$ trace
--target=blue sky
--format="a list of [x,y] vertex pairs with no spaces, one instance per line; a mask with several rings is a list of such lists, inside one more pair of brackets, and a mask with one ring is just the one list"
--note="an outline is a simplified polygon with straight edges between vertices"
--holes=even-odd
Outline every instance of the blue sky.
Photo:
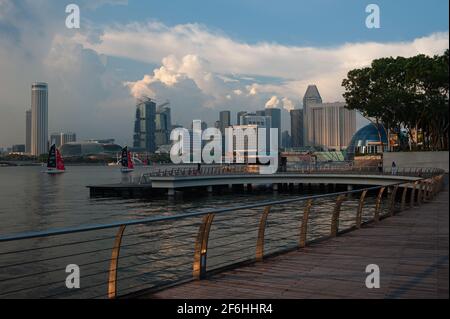
[[[128,6],[105,6],[100,9],[87,14],[87,18],[98,23],[127,23],[156,19],[170,26],[179,24],[194,23],[204,24],[210,28],[220,30],[235,39],[252,43],[263,41],[291,45],[333,46],[348,42],[371,41],[406,41],[438,31],[448,31],[448,0],[382,0],[374,1],[352,0],[284,0],[272,1],[250,0],[172,0],[168,1],[152,0],[147,1],[129,0]],[[366,17],[365,8],[370,2],[380,5],[382,27],[378,30],[369,30],[363,26]]]
[[[254,111],[268,107],[282,108],[284,130],[289,130],[289,110],[302,107],[302,98],[308,84],[316,84],[325,102],[343,101],[341,81],[351,69],[367,66],[375,59],[380,57],[442,54],[448,47],[448,0],[369,0],[312,0],[308,1],[292,0],[90,0],[61,1],[57,0],[0,0],[0,146],[23,144],[25,111],[30,105],[30,86],[33,81],[49,82],[49,131],[74,131],[80,139],[113,137],[121,144],[131,144],[136,97],[147,95],[159,101],[171,101],[173,122],[189,127],[193,119],[200,119],[211,125],[216,121],[221,110],[231,110],[233,119],[240,110]],[[67,3],[77,3],[81,10],[81,28],[69,30],[65,26]],[[381,12],[381,29],[367,29],[365,7],[371,3],[379,4]]]

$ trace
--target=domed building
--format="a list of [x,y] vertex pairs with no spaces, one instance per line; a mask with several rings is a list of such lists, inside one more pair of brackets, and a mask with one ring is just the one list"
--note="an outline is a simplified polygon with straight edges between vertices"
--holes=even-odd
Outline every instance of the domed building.
[[356,132],[352,138],[347,149],[346,156],[346,160],[354,160],[355,155],[362,154],[377,154],[382,152],[380,140],[380,134],[381,136],[381,142],[383,143],[383,147],[386,148],[388,144],[388,140],[386,130],[383,125],[379,124],[370,123]]

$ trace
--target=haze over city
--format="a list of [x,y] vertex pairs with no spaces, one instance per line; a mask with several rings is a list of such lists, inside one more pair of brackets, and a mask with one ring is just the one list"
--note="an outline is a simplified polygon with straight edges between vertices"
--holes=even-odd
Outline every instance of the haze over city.
[[[230,110],[234,121],[239,110],[256,111],[265,107],[286,109],[301,108],[303,95],[309,83],[318,85],[324,102],[343,101],[341,83],[349,70],[368,65],[374,59],[386,56],[413,56],[421,53],[429,55],[442,54],[448,46],[448,1],[421,2],[415,1],[377,1],[382,9],[381,29],[372,30],[365,27],[365,3],[358,1],[337,2],[333,1],[283,1],[269,4],[258,1],[229,1],[223,10],[208,1],[172,1],[168,4],[154,1],[78,1],[81,11],[81,28],[69,30],[65,26],[64,2],[56,1],[16,1],[0,0],[0,148],[25,143],[25,113],[31,103],[31,83],[44,80],[49,86],[49,132],[76,131],[78,139],[113,138],[122,145],[132,144],[132,139],[136,98],[144,94],[161,102],[171,101],[172,122],[189,127],[192,119],[200,119],[213,126],[221,110]],[[289,131],[289,113],[282,112],[282,128]],[[406,6],[409,14],[403,14]]]
[[75,299],[142,300],[146,309],[170,317],[190,314],[199,317],[245,316],[284,318],[304,310],[308,300],[315,299],[310,310],[327,309],[327,299],[449,299],[449,55],[449,0],[113,0],[0,0],[0,299]]

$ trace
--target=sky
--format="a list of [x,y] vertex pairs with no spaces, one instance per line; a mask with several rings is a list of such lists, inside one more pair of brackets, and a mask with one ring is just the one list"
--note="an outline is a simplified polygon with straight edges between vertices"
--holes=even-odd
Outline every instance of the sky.
[[[25,142],[25,112],[31,105],[31,82],[41,81],[49,83],[49,132],[70,131],[77,133],[79,139],[114,137],[119,144],[131,144],[136,97],[146,95],[160,102],[171,101],[173,123],[189,126],[194,118],[213,124],[221,110],[231,110],[233,121],[238,110],[254,111],[268,107],[282,108],[284,129],[289,129],[287,110],[301,107],[301,101],[308,84],[316,84],[325,102],[343,101],[341,83],[349,70],[369,65],[372,60],[380,57],[442,54],[448,47],[448,0],[382,0],[279,0],[275,1],[241,0],[127,0],[0,0],[0,148]],[[68,29],[65,25],[67,14],[64,9],[68,3],[78,4],[81,16],[80,29]],[[380,29],[366,28],[366,5],[376,3],[380,9]]]

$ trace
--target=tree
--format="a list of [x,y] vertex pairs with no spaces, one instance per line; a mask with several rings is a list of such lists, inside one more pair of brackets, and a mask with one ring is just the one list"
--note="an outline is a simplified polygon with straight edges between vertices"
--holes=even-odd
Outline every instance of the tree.
[[[443,55],[431,57],[419,55],[409,58],[400,57],[394,58],[385,58],[374,60],[370,67],[350,71],[342,83],[346,91],[343,95],[347,103],[347,109],[357,110],[365,117],[376,123],[378,131],[380,122],[390,131],[399,132],[401,128],[407,128],[411,142],[411,148],[417,149],[417,135],[413,136],[412,132],[422,131],[425,137],[425,148],[432,150],[448,149],[448,99],[449,95],[448,72],[448,49]],[[381,141],[381,132],[379,131],[380,141]]]

